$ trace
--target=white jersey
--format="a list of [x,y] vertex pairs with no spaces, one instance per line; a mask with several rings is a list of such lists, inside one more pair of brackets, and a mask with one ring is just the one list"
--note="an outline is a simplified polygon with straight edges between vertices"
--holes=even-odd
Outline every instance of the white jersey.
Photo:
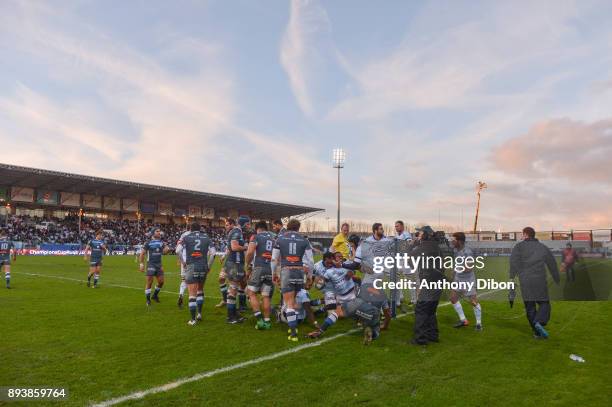
[[401,240],[408,241],[412,240],[412,236],[409,231],[404,230],[401,234],[396,234],[396,239]]

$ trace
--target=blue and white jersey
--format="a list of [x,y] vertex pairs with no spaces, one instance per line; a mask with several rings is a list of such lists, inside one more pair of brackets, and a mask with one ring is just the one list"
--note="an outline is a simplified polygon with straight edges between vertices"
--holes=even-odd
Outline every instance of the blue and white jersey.
[[[323,260],[321,260],[314,264],[314,269],[313,273],[315,277],[321,278],[325,279],[324,275],[327,270],[323,262]],[[334,291],[334,287],[332,283],[329,281],[325,280],[324,286],[319,290],[324,293],[326,292],[330,292]]]
[[96,239],[94,239],[90,241],[88,245],[90,249],[90,253],[91,261],[97,261],[101,260],[103,255],[105,251],[105,246],[104,241]]
[[405,230],[400,234],[396,235],[396,239],[400,240],[409,241],[413,239],[411,233]]
[[245,251],[233,251],[231,248],[231,241],[236,240],[239,246],[244,246],[245,242],[243,233],[241,227],[235,227],[229,231],[227,238],[227,248],[228,254],[225,261],[228,262],[239,264],[245,264]]
[[345,294],[351,291],[355,288],[355,284],[352,278],[348,277],[347,274],[349,270],[342,268],[333,267],[328,269],[324,272],[323,277],[326,282],[330,282],[332,284],[335,294],[340,296]]
[[162,259],[164,244],[161,240],[153,239],[146,243],[143,248],[147,254],[147,260],[150,265],[156,265],[161,266],[162,262]]
[[10,258],[11,252],[14,248],[13,242],[5,239],[1,239],[3,240],[0,240],[0,260],[9,260]]

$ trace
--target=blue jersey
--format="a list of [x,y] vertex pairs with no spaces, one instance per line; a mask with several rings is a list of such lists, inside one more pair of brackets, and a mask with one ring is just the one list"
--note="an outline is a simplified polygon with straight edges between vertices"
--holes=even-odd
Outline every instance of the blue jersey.
[[12,242],[7,240],[2,239],[4,240],[0,240],[0,259],[5,260],[9,260],[11,251],[14,247]]
[[323,277],[326,282],[332,283],[336,295],[343,295],[351,291],[356,286],[352,278],[348,277],[347,274],[349,270],[341,268],[332,267],[328,269],[324,272]]
[[229,253],[226,259],[226,262],[241,264],[245,264],[245,251],[232,251],[231,246],[231,242],[235,240],[240,246],[244,246],[245,243],[242,231],[238,226],[229,231],[227,240],[228,248]]
[[90,247],[91,253],[90,251],[90,256],[92,261],[101,260],[102,257],[104,253],[105,249],[104,241],[96,239],[94,239],[89,242],[88,246]]
[[256,251],[254,261],[254,266],[259,267],[265,267],[266,269],[270,269],[271,265],[272,252],[274,243],[274,237],[271,232],[265,232],[259,233],[250,237],[250,242],[255,243],[256,247]]
[[153,239],[146,243],[143,248],[147,254],[147,260],[150,265],[157,265],[161,266],[162,262],[162,259],[164,244],[161,240]]
[[312,250],[311,244],[307,238],[295,231],[288,231],[285,232],[277,238],[274,248],[279,250],[281,267],[298,267],[303,266],[303,257],[307,250]]

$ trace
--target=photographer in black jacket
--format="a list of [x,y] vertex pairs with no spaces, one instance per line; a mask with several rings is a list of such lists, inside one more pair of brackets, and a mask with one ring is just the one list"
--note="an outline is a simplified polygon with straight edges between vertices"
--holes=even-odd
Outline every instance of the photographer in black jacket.
[[[415,345],[425,345],[429,342],[438,342],[437,309],[442,290],[440,289],[423,288],[419,292],[415,309],[415,315],[414,336],[411,343]],[[434,231],[429,225],[416,230],[420,232],[418,238],[417,243],[410,252],[410,256],[415,257],[423,257],[423,261],[424,259],[436,257],[440,259],[436,261],[423,262],[418,269],[420,281],[426,280],[429,283],[442,281],[444,277],[443,273],[443,269],[440,263],[443,263],[442,253]]]

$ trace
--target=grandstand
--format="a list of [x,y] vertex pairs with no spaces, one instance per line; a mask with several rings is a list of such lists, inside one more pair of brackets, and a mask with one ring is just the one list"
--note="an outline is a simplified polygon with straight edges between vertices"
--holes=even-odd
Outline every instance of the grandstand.
[[52,217],[62,219],[67,216],[81,214],[87,217],[93,217],[124,220],[146,219],[161,224],[184,222],[186,218],[198,219],[205,225],[213,227],[221,226],[221,219],[225,217],[236,217],[243,214],[255,219],[269,220],[313,213],[322,210],[317,208],[281,203],[161,186],[32,168],[0,163],[0,203],[2,203],[2,215],[25,215],[43,218]]

